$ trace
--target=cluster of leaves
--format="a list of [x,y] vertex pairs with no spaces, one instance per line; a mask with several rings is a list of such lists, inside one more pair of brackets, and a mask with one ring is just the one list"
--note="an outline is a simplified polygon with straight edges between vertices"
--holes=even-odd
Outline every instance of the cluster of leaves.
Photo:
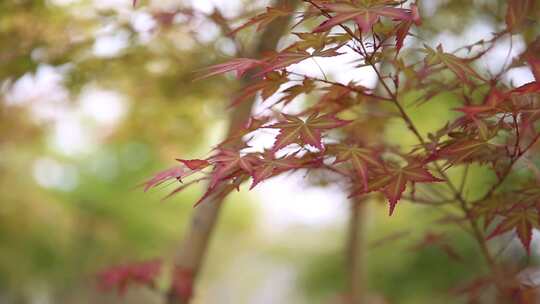
[[[248,152],[251,147],[247,139],[241,146],[227,147],[227,140],[216,148],[213,156],[203,160],[179,160],[184,164],[158,174],[146,184],[148,188],[172,178],[180,179],[209,167],[213,169],[205,173],[210,181],[209,194],[220,183],[238,184],[251,176],[253,180],[252,187],[263,180],[290,170],[305,169],[323,169],[341,173],[350,181],[353,196],[379,190],[388,198],[392,211],[409,183],[443,182],[446,178],[433,176],[428,167],[442,175],[445,171],[436,168],[437,161],[446,161],[445,168],[466,163],[490,163],[499,175],[504,175],[505,168],[498,163],[512,164],[526,152],[536,140],[534,127],[537,117],[538,105],[535,98],[540,89],[538,80],[516,88],[508,88],[496,77],[487,80],[472,67],[473,59],[460,57],[444,51],[441,45],[434,49],[427,45],[420,51],[425,54],[423,62],[405,64],[397,55],[411,26],[422,24],[415,4],[403,9],[398,1],[347,2],[343,1],[309,1],[310,5],[297,24],[302,24],[313,18],[322,16],[327,19],[310,32],[294,33],[298,40],[282,50],[260,58],[239,58],[210,67],[201,78],[234,71],[239,78],[248,75],[256,80],[232,105],[260,92],[263,101],[281,93],[281,98],[272,104],[273,111],[270,115],[253,117],[239,133],[243,136],[262,129],[279,129],[278,134],[272,147],[261,152]],[[465,115],[422,140],[422,148],[403,152],[384,142],[366,142],[348,135],[361,118],[354,117],[353,110],[361,106],[375,107],[382,103],[399,103],[398,95],[421,88],[441,90],[441,77],[447,78],[447,70],[457,77],[444,82],[445,90],[464,89],[464,106],[457,109]],[[361,55],[357,65],[370,65],[379,73],[387,94],[376,95],[374,91],[354,83],[345,84],[298,74],[291,66],[310,58],[341,56],[345,47]],[[296,114],[275,111],[276,106],[288,104],[302,94],[316,95],[319,91],[318,102]],[[247,22],[240,29],[254,25],[261,26],[286,13],[286,9],[270,9]],[[530,65],[535,75],[539,74],[539,59],[532,49],[523,54],[523,60]],[[385,63],[395,65],[394,73],[382,76],[376,65],[384,59]],[[476,104],[471,95],[487,90],[482,104]],[[509,8],[509,22],[516,23],[512,16],[515,9],[512,4]],[[414,76],[405,78],[406,85],[400,86],[401,73]],[[497,144],[504,132],[507,142]],[[286,83],[300,83],[280,90]],[[353,21],[354,29],[347,25],[346,21]],[[491,43],[504,35],[499,32]],[[351,121],[338,117],[353,117]],[[342,31],[331,31],[338,26]],[[394,60],[387,56],[394,53]],[[519,132],[522,138],[516,138]]]
[[[390,216],[405,195],[409,201],[439,205],[443,199],[433,200],[415,193],[416,186],[433,189],[431,183],[443,184],[453,195],[445,200],[453,204],[464,214],[460,221],[466,221],[489,263],[493,265],[493,258],[486,248],[486,240],[509,231],[515,231],[526,250],[530,253],[532,230],[539,227],[540,195],[538,191],[540,180],[524,173],[514,189],[501,187],[515,170],[517,163],[528,165],[535,174],[536,167],[531,159],[539,137],[538,122],[540,118],[540,37],[512,62],[505,65],[497,75],[486,75],[475,68],[475,61],[481,58],[503,38],[516,35],[527,21],[535,2],[524,0],[508,1],[505,29],[493,35],[492,39],[462,47],[469,51],[466,56],[428,45],[412,50],[419,59],[411,63],[401,55],[406,39],[416,39],[410,32],[422,24],[417,5],[393,0],[355,1],[306,0],[306,9],[300,13],[284,8],[271,8],[249,20],[231,34],[252,26],[260,29],[276,18],[290,14],[298,18],[294,29],[306,29],[294,33],[293,42],[282,50],[269,53],[261,58],[238,58],[207,68],[199,79],[230,72],[250,80],[251,84],[231,103],[233,107],[254,96],[259,96],[268,111],[250,118],[242,128],[214,148],[209,158],[189,160],[179,159],[180,164],[158,174],[146,183],[146,190],[169,180],[182,182],[194,174],[200,176],[178,186],[171,195],[194,183],[207,180],[207,190],[197,204],[203,202],[209,195],[224,195],[251,178],[251,188],[268,179],[292,171],[323,171],[338,177],[352,196],[363,196],[372,193],[380,193],[388,200]],[[418,103],[425,103],[438,92],[452,92],[460,97],[459,117],[425,136],[418,129],[403,105],[403,96],[410,92],[421,93]],[[341,83],[324,76],[320,78],[295,72],[295,64],[319,57],[337,58],[351,52],[357,56],[355,68],[370,67],[377,76],[381,90],[365,87],[355,82]],[[464,195],[465,177],[461,186],[454,184],[448,173],[453,167],[467,167],[472,164],[482,165],[493,171],[496,181],[479,199],[471,200]],[[418,140],[418,146],[408,147],[386,141],[377,127],[398,116]],[[529,67],[535,80],[515,88],[501,80],[512,67]],[[278,131],[272,147],[252,146],[252,139],[273,129]],[[306,95],[311,102],[304,102],[300,111],[291,113],[286,106]],[[384,61],[385,71],[380,68]]]

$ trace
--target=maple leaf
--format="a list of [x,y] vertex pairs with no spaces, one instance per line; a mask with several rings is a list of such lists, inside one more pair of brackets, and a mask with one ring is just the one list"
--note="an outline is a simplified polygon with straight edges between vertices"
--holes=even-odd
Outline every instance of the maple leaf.
[[497,157],[496,148],[493,144],[490,144],[486,139],[466,138],[453,139],[443,143],[441,148],[435,152],[434,157],[438,159],[446,159],[448,162],[447,166],[463,163],[469,163],[478,160],[483,160],[483,162],[487,162],[493,160]]
[[477,116],[481,114],[491,114],[503,110],[500,106],[504,101],[508,100],[508,94],[505,93],[494,87],[493,87],[488,94],[484,100],[483,104],[479,105],[470,105],[463,107],[455,109],[464,113],[469,116],[473,117]]
[[[225,146],[235,145],[235,143],[241,142],[242,138],[252,132],[259,129],[269,121],[269,117],[263,117],[259,118],[251,116],[245,124],[238,130],[229,135],[226,139],[217,145],[217,149],[223,149],[227,147]],[[246,143],[249,142],[250,139],[246,139]]]
[[392,215],[395,208],[397,204],[400,199],[403,192],[405,191],[407,182],[438,182],[443,181],[435,177],[425,168],[421,165],[416,164],[412,164],[400,169],[390,171],[391,176],[390,180],[386,186],[384,187],[383,192],[388,199],[390,204],[389,215]]
[[261,60],[252,59],[248,58],[236,58],[224,63],[211,66],[206,68],[202,70],[203,74],[195,79],[200,80],[206,78],[217,75],[232,71],[236,71],[237,78],[240,78],[246,73],[250,70],[265,64],[265,62]]
[[326,87],[322,90],[326,91],[324,94],[320,99],[320,103],[322,104],[326,104],[330,103],[339,102],[340,100],[347,99],[351,93],[351,88],[344,86],[336,85],[332,85],[328,87]]
[[536,93],[540,93],[540,82],[538,81],[533,81],[535,82],[530,82],[519,87],[511,91],[512,94],[525,94]]
[[396,57],[403,46],[404,41],[409,32],[410,29],[413,24],[421,25],[421,19],[418,10],[417,6],[411,3],[412,20],[405,20],[400,23],[395,27],[396,43]]
[[266,59],[267,63],[268,63],[263,70],[255,76],[260,76],[272,71],[282,69],[289,66],[300,62],[313,56],[312,54],[306,51],[302,50],[293,51],[289,50],[284,50],[284,51],[277,53],[272,54],[271,56]]
[[205,168],[211,164],[206,160],[196,159],[187,160],[183,159],[176,159],[190,169],[196,171],[201,170]]
[[190,299],[193,294],[193,290],[194,274],[193,270],[187,269],[177,266],[173,272],[171,283],[171,289],[174,294],[180,299],[186,301]]
[[275,72],[269,72],[264,75],[263,79],[247,86],[242,89],[242,93],[234,98],[230,106],[235,106],[247,100],[251,97],[255,96],[260,90],[261,94],[261,97],[263,101],[267,99],[278,91],[281,85],[287,82],[288,80],[285,73]]
[[406,188],[407,183],[415,183],[419,182],[424,183],[437,182],[444,181],[435,177],[425,168],[423,162],[412,160],[404,167],[400,167],[395,165],[391,165],[368,182],[368,190],[366,191],[362,190],[352,194],[354,195],[366,193],[373,191],[381,191],[389,201],[389,215],[392,215],[397,204]]
[[404,22],[402,22],[395,28],[396,42],[395,47],[396,45],[396,56],[397,56],[403,46],[405,38],[409,34],[409,30],[413,22],[407,21]]
[[454,55],[449,53],[445,53],[440,43],[435,50],[427,45],[423,45],[425,46],[424,52],[428,54],[425,58],[426,65],[431,65],[442,64],[448,68],[462,81],[466,83],[470,83],[471,76],[480,80],[484,80],[465,60]]
[[308,78],[305,78],[302,82],[302,84],[296,85],[293,86],[288,88],[283,91],[284,96],[277,102],[275,103],[282,103],[285,105],[289,104],[292,101],[298,96],[301,94],[309,94],[315,87],[314,81]]
[[272,151],[264,151],[266,152],[261,154],[261,158],[257,165],[254,169],[251,174],[253,181],[249,189],[253,188],[262,181],[277,175],[286,171],[309,167],[310,164],[318,164],[317,159],[312,158],[309,154],[299,158],[296,153],[295,153],[278,158],[277,159]]
[[[99,285],[101,289],[106,290],[116,289],[119,294],[122,296],[130,285],[139,285],[151,288],[156,287],[156,281],[161,273],[162,261],[158,259],[146,261],[117,266],[112,267],[98,274]],[[173,271],[171,282],[171,290],[178,298],[186,300],[192,296],[193,284],[193,271],[176,266]]]
[[289,49],[294,50],[307,50],[311,48],[315,50],[322,50],[328,43],[332,43],[333,41],[332,39],[328,39],[328,32],[323,32],[319,33],[292,33],[301,39],[300,41],[294,43]]
[[347,121],[341,120],[332,115],[327,114],[319,116],[320,115],[316,112],[308,117],[305,121],[295,116],[286,114],[282,114],[282,119],[276,123],[266,127],[280,129],[280,132],[273,146],[272,151],[277,151],[293,143],[306,144],[310,145],[324,151],[324,147],[322,143],[321,131],[338,128],[350,123]]
[[127,288],[131,284],[137,284],[149,287],[154,287],[155,281],[160,274],[161,266],[161,260],[152,260],[148,261],[140,262],[117,266],[112,267],[99,273],[98,276],[100,287],[105,290],[116,289],[119,294],[124,294]]
[[215,168],[212,174],[211,180],[209,188],[212,189],[219,183],[224,180],[236,176],[240,173],[245,172],[251,175],[254,165],[260,160],[252,154],[243,155],[238,151],[227,149],[220,149],[216,155],[211,157],[210,161],[214,166]]
[[324,111],[328,113],[337,113],[341,111],[352,104],[357,103],[358,99],[352,94],[353,90],[366,90],[366,95],[368,90],[369,89],[359,86],[353,84],[355,83],[350,83],[347,85],[338,85],[334,84],[327,87],[321,89],[324,93],[320,98],[317,103],[310,109]]
[[173,167],[157,173],[154,177],[147,181],[143,183],[145,192],[149,189],[157,186],[169,180],[175,179],[180,182],[182,181],[182,178],[186,177],[203,169],[210,165],[209,161],[197,159],[188,160],[180,159],[176,160],[180,161],[183,165]]
[[397,20],[413,20],[413,16],[411,10],[381,5],[368,6],[347,2],[336,2],[338,3],[323,4],[322,7],[326,10],[337,14],[322,23],[312,31],[315,32],[324,32],[339,24],[343,23],[353,19],[363,32],[369,32],[380,17],[388,17]]
[[488,227],[498,215],[505,213],[512,206],[507,202],[512,198],[508,195],[498,195],[480,202],[474,205],[471,211],[473,216],[477,217],[482,216],[484,224],[484,229],[487,229]]
[[373,166],[378,167],[382,165],[374,150],[372,149],[361,147],[355,145],[351,145],[338,144],[329,147],[329,153],[336,153],[336,158],[334,164],[345,162],[349,162],[352,166],[357,175],[363,183],[364,187],[364,191],[368,191],[368,167]]
[[496,236],[512,230],[514,230],[529,255],[530,253],[530,245],[532,237],[532,228],[539,228],[539,215],[536,208],[528,208],[517,204],[506,214],[504,214],[504,218],[502,221],[487,238],[488,240]]
[[295,50],[287,49],[281,52],[274,54],[266,59],[266,64],[264,68],[261,72],[257,73],[256,76],[260,76],[265,74],[271,71],[283,69],[289,66],[294,64],[299,63],[309,58],[316,57],[330,57],[337,56],[341,54],[337,52],[337,48],[331,48],[331,49],[320,51],[317,50],[311,53],[307,51],[303,50]]
[[254,17],[250,19],[245,23],[228,34],[231,35],[235,35],[239,31],[251,26],[258,24],[256,30],[259,31],[266,26],[276,19],[280,17],[285,17],[291,14],[291,9],[287,7],[278,8],[270,7],[266,7],[266,12],[259,14]]
[[183,170],[181,166],[175,166],[175,167],[167,169],[163,171],[159,172],[152,178],[144,183],[144,190],[145,192],[149,189],[157,186],[168,180],[175,179],[181,182],[181,178],[185,175],[185,171]]

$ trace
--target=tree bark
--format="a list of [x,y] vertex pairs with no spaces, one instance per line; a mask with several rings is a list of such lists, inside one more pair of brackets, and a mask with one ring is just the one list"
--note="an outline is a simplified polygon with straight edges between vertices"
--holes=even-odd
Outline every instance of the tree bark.
[[[198,207],[194,209],[191,221],[185,236],[174,260],[175,268],[185,274],[190,286],[187,288],[193,288],[203,263],[209,242],[216,225],[224,198],[233,190],[225,185],[221,185],[214,191],[215,195],[211,195],[200,203]],[[280,38],[284,35],[290,23],[290,18],[278,18],[269,24],[262,33],[251,57],[258,58],[263,52],[275,50]],[[248,120],[253,106],[254,99],[244,102],[233,109],[230,115],[230,123],[228,129],[228,136],[232,135],[238,130],[243,127]],[[181,297],[172,285],[167,294],[167,304],[187,304],[191,302],[192,297],[190,292]],[[298,1],[294,0],[275,0],[272,6],[286,6],[294,8],[298,5]],[[242,81],[244,87],[250,84],[252,80],[248,76],[242,79]],[[231,141],[230,146],[236,143]]]

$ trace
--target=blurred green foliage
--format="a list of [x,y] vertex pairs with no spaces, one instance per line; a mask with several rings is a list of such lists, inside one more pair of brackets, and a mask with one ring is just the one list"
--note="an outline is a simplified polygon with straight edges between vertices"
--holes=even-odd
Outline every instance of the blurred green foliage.
[[[151,41],[144,43],[138,41],[140,33],[130,23],[119,19],[119,12],[111,9],[95,9],[93,2],[85,1],[61,6],[49,1],[1,1],[0,6],[0,77],[4,88],[0,100],[0,207],[0,301],[26,301],[38,286],[44,286],[50,296],[68,294],[83,287],[91,291],[95,288],[94,276],[101,269],[117,263],[173,255],[199,190],[193,189],[167,201],[160,202],[170,189],[143,194],[139,184],[156,172],[170,165],[175,156],[199,153],[215,135],[224,117],[222,99],[234,84],[221,80],[193,82],[193,71],[210,63],[214,56],[212,44],[195,48],[179,48],[175,41],[193,42],[184,28],[172,29],[156,27],[161,33],[151,35]],[[85,116],[79,122],[98,139],[84,153],[68,154],[52,144],[59,121],[55,115],[66,109],[79,109],[81,93],[87,88],[119,92],[128,101],[126,113],[114,126],[100,126],[99,122]],[[39,86],[39,67],[50,67],[63,70],[61,84],[68,92],[68,100],[53,100],[53,118],[36,116],[32,109],[41,108],[47,93],[32,100],[32,90]],[[112,27],[114,32],[127,33],[129,40],[121,51],[111,56],[97,56],[92,50],[105,27]],[[226,232],[237,232],[250,223],[252,208],[240,203],[231,209],[224,218],[227,224]],[[14,101],[12,91],[23,78],[32,79],[23,89],[27,94]],[[46,181],[66,173],[62,184],[42,187],[36,174]],[[39,162],[50,165],[44,167],[45,172],[36,173]],[[63,301],[61,295],[54,303]]]

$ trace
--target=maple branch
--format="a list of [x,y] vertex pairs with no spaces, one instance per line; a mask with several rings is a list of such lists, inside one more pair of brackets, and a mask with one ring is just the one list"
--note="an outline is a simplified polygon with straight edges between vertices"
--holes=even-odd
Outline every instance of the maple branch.
[[[488,247],[484,236],[475,218],[471,216],[471,213],[467,202],[463,197],[461,192],[456,188],[442,168],[435,161],[434,164],[438,172],[443,178],[455,197],[459,201],[460,206],[466,217],[472,229],[473,235],[479,244],[482,253],[493,273],[497,274],[498,272],[497,267]],[[381,84],[388,94],[391,100],[398,110],[402,118],[408,127],[419,141],[425,150],[429,152],[429,148],[426,142],[416,127],[412,120],[398,100],[397,91],[393,92],[386,83],[380,72],[369,56],[362,39],[357,37],[349,28],[341,24],[339,26],[343,29],[356,41],[357,41],[362,49],[361,55],[363,56],[366,63],[371,66]],[[331,15],[318,5],[311,0],[304,0],[320,10],[324,16],[331,18]]]
[[[443,178],[451,191],[460,204],[460,207],[466,216],[472,229],[473,235],[479,244],[482,253],[488,264],[494,273],[498,273],[497,267],[488,247],[484,236],[475,218],[471,216],[470,210],[466,201],[463,197],[461,192],[456,188],[447,175],[437,162],[433,163],[439,173]],[[366,61],[372,68],[375,72],[379,80],[387,92],[391,97],[393,103],[397,108],[402,118],[408,127],[414,134],[426,151],[430,152],[427,144],[410,117],[406,112],[403,106],[399,102],[397,98],[397,87],[394,94],[386,84],[381,74],[373,62],[364,57]],[[366,55],[367,51],[362,41],[360,39],[360,44]]]
[[[494,274],[499,274],[498,268],[493,257],[488,248],[486,240],[475,218],[471,216],[471,212],[466,201],[463,197],[461,192],[456,188],[447,175],[437,162],[434,162],[434,165],[441,176],[442,176],[450,190],[453,192],[454,196],[458,201],[462,210],[471,226],[473,235],[476,240],[487,263]],[[424,139],[421,135],[408,114],[398,101],[395,95],[392,101],[395,104],[408,127],[415,135],[425,150],[429,152],[429,149]],[[377,69],[374,65],[373,69]],[[376,74],[380,76],[380,73]]]
[[[349,276],[349,284],[350,300],[351,304],[362,304],[364,296],[363,285],[363,275],[364,277],[361,260],[361,248],[362,242],[361,237],[363,210],[363,203],[355,199],[352,203],[351,217],[349,225],[349,235],[347,248],[349,260],[348,265],[350,267],[347,272]],[[392,100],[385,97],[374,96],[352,87],[335,82],[328,81],[327,79],[317,79],[311,78],[317,81],[344,87],[365,96],[373,97],[385,100]],[[312,0],[303,0],[312,5],[321,11],[326,17],[330,18],[332,16]],[[349,36],[358,41],[362,42],[349,28],[342,24],[338,25],[347,32]],[[388,87],[379,73],[378,75],[380,81],[391,97],[393,97]],[[378,70],[375,69],[377,74]]]
[[[471,214],[467,201],[463,198],[462,193],[456,188],[447,175],[437,162],[434,162],[434,165],[440,175],[441,175],[459,203],[461,208],[470,224],[474,238],[476,239],[480,247],[482,254],[486,260],[486,261],[494,273],[498,273],[498,271],[494,259],[491,254],[484,236],[475,218]],[[429,152],[429,149],[425,141],[414,124],[410,117],[398,101],[395,98],[393,101],[410,130],[413,132],[425,150]]]
[[[426,142],[405,110],[403,106],[399,103],[397,93],[398,87],[394,93],[386,83],[382,75],[369,55],[366,48],[361,38],[359,38],[347,27],[341,24],[338,25],[345,30],[348,35],[354,40],[358,42],[362,50],[360,54],[368,65],[371,66],[381,84],[390,97],[391,102],[395,105],[408,128],[416,137],[426,151],[430,151]],[[459,201],[460,206],[466,217],[472,229],[473,236],[477,240],[483,256],[494,274],[499,274],[498,268],[487,246],[487,243],[483,234],[475,218],[471,216],[471,213],[466,200],[463,197],[461,192],[456,188],[442,168],[435,161],[434,164],[438,172],[443,178],[455,197]],[[320,10],[322,14],[328,18],[332,16],[320,6],[311,0],[304,0]]]
[[[428,153],[432,151],[406,111],[404,106],[400,104],[398,97],[399,89],[399,75],[384,75],[378,67],[379,62],[374,61],[375,55],[384,42],[383,40],[378,46],[373,35],[373,49],[368,53],[369,40],[364,41],[361,31],[358,37],[350,28],[342,24],[338,25],[352,38],[353,44],[352,49],[363,57],[364,63],[372,67],[381,85],[390,97],[381,97],[367,93],[363,90],[350,85],[346,85],[328,80],[321,68],[323,79],[286,71],[289,75],[296,75],[319,82],[343,87],[362,95],[390,101],[396,106],[401,117],[409,129]],[[471,213],[470,203],[465,199],[463,194],[468,168],[466,168],[459,188],[454,185],[442,167],[436,161],[432,163],[440,175],[444,179],[453,196],[452,201],[458,201],[459,205],[472,229],[471,234],[475,237],[486,260],[492,271],[498,278],[499,270],[491,254],[484,236],[475,217]],[[358,229],[360,214],[358,204],[354,202],[351,214],[349,248],[349,255],[351,271],[349,272],[352,303],[360,303],[362,293],[359,289],[362,285],[358,282],[361,278],[361,272],[355,269],[359,267],[358,254]],[[516,141],[511,162],[503,176],[492,188],[487,195],[491,195],[499,185],[503,182],[510,172],[515,162],[536,142],[537,138],[523,151],[519,151],[519,143],[520,139],[519,128],[516,128]],[[473,61],[483,56],[495,45],[495,41],[501,37],[506,32],[502,32],[492,39],[492,44],[486,49],[468,60]],[[321,11],[322,15],[328,18],[333,18],[323,7],[313,0],[303,0]],[[235,112],[241,118],[249,115],[249,109],[243,108],[242,111]],[[394,81],[393,89],[386,82],[386,77]],[[232,117],[233,124],[243,120]],[[516,116],[514,120],[517,126]],[[219,206],[214,208],[219,210]]]
[[[227,185],[218,185],[214,191],[215,194],[207,197],[201,203],[194,211],[191,222],[175,258],[176,268],[184,271],[190,273],[190,289],[192,289],[200,270],[207,250],[211,235],[216,225],[223,199],[233,190]],[[272,21],[264,30],[254,51],[257,56],[267,51],[274,50],[279,40],[288,27],[290,17],[283,17]],[[250,101],[242,104],[235,107],[230,116],[230,124],[228,128],[228,136],[235,133],[238,129],[242,128],[250,116],[254,98]],[[189,304],[192,298],[191,292],[184,295],[179,294],[175,289],[175,286],[171,285],[167,294],[167,304]],[[283,6],[287,5],[293,8],[299,3],[295,0],[276,0],[273,6]],[[252,80],[248,75],[243,78],[244,85],[247,86]],[[237,143],[242,138],[238,138],[229,145]]]

